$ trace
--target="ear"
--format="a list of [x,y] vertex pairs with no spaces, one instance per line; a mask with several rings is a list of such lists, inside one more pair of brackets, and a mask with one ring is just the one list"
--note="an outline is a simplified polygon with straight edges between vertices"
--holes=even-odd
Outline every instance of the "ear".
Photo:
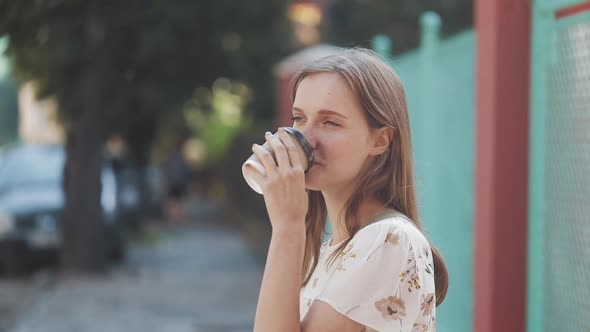
[[372,136],[372,146],[369,151],[369,155],[379,155],[383,153],[388,149],[391,142],[393,138],[393,129],[389,127],[385,126],[380,128],[374,129]]

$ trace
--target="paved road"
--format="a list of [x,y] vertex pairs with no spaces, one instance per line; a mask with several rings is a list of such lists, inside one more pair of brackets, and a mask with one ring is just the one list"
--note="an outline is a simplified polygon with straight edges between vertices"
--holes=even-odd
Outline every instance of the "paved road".
[[41,331],[46,332],[142,331],[167,332],[242,332],[251,331],[262,274],[263,265],[255,259],[238,233],[214,221],[195,223],[164,228],[155,244],[132,247],[126,263],[116,269],[107,277],[92,279],[58,279],[54,286],[41,292],[26,311],[22,312],[7,331],[16,332]]
[[34,302],[38,295],[45,288],[51,286],[53,279],[53,272],[46,270],[38,272],[30,277],[17,279],[15,278],[0,278],[0,331],[5,331],[10,325],[13,317],[26,310]]

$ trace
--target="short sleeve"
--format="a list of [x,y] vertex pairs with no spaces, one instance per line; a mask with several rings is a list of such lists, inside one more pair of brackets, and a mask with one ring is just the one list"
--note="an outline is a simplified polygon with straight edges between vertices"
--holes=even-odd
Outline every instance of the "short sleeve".
[[389,222],[381,222],[367,226],[359,231],[334,261],[335,268],[333,273],[326,282],[326,286],[316,299],[327,303],[340,313],[357,322],[368,327],[383,332],[396,331],[411,331],[416,320],[421,311],[421,301],[424,297],[421,288],[421,281],[412,244],[409,238],[408,227],[397,223]]

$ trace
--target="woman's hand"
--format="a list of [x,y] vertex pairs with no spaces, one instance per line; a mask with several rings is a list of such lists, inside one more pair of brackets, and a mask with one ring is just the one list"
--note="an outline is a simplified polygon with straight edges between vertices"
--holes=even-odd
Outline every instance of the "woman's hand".
[[262,174],[249,164],[253,179],[261,186],[273,231],[297,228],[304,229],[305,225],[305,218],[308,207],[307,194],[305,190],[305,180],[304,165],[299,156],[296,144],[283,129],[279,127],[278,138],[267,131],[265,137],[275,153],[277,164],[270,153],[259,145],[254,144],[252,150],[265,168],[266,175]]

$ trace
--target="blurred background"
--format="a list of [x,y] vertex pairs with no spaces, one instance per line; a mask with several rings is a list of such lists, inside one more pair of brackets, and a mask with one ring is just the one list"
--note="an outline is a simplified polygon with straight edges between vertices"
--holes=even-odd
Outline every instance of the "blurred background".
[[99,1],[61,0],[18,1],[0,0],[0,331],[184,331],[251,332],[271,229],[262,197],[251,190],[241,176],[241,164],[250,156],[252,143],[262,143],[265,131],[291,125],[290,77],[303,64],[338,51],[338,47],[362,46],[374,49],[398,72],[406,88],[413,135],[421,222],[446,261],[451,279],[446,300],[437,310],[438,331],[590,331],[585,315],[590,309],[589,277],[590,195],[590,2],[577,0],[481,1],[465,0],[252,0],[248,1],[160,0]]

